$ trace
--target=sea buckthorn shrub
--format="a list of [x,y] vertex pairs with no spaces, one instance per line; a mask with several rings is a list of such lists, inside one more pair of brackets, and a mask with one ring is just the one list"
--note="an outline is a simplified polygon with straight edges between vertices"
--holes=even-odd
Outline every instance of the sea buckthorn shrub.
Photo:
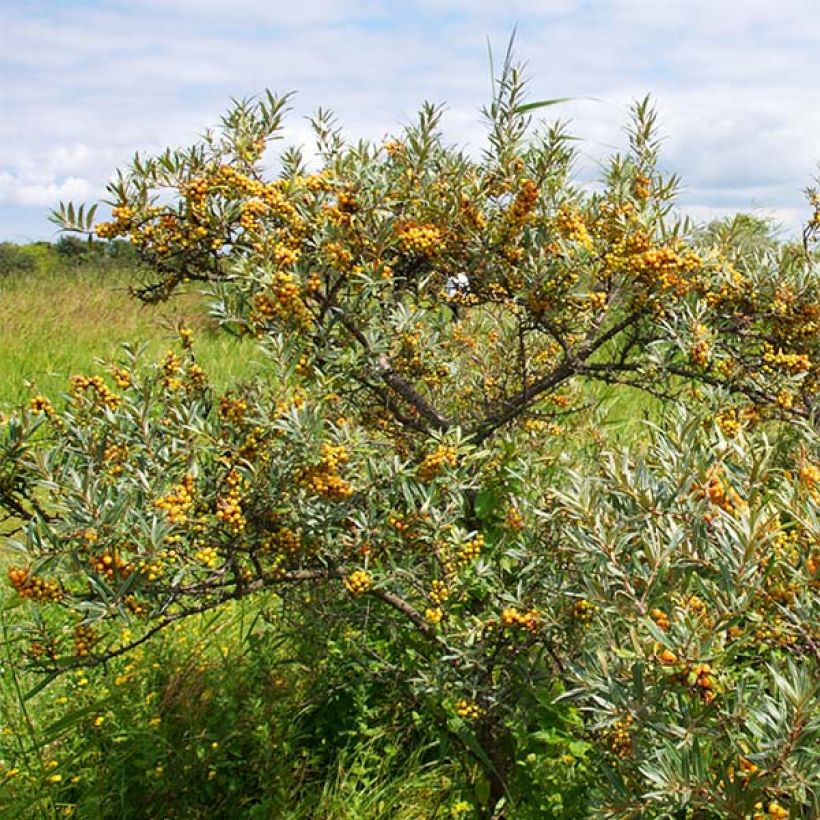
[[[379,677],[483,769],[476,804],[488,815],[506,803],[515,816],[582,816],[595,803],[614,817],[690,810],[732,817],[812,811],[815,710],[818,451],[814,425],[820,360],[817,195],[801,246],[762,243],[740,253],[726,237],[693,230],[672,211],[675,181],[658,170],[653,112],[645,102],[634,105],[628,152],[611,159],[601,191],[589,193],[572,185],[573,142],[560,126],[530,132],[519,68],[508,63],[488,110],[489,146],[479,160],[443,143],[437,107],[425,105],[417,123],[383,144],[347,144],[327,114],[313,118],[320,168],[311,171],[297,148],[283,151],[275,179],[266,175],[261,156],[281,126],[286,97],[240,103],[194,148],[136,160],[111,186],[112,220],[90,226],[72,207],[57,215],[63,226],[130,240],[154,274],[134,288],[143,300],[166,300],[183,281],[202,280],[214,293],[213,311],[228,332],[257,337],[270,365],[259,378],[217,395],[196,357],[193,334],[181,327],[178,345],[150,367],[127,351],[106,377],[74,376],[63,407],[41,395],[5,423],[0,461],[0,502],[21,523],[11,542],[10,583],[26,606],[30,663],[55,672],[106,663],[173,623],[263,590],[276,590],[282,607],[273,627],[313,636],[347,622],[365,645],[358,673]],[[602,431],[583,422],[594,383],[688,405],[695,420],[659,433],[645,452],[606,455]],[[547,788],[564,795],[552,805],[531,803]],[[712,409],[705,426],[696,408]]]
[[817,671],[820,658],[818,549],[820,545],[817,494],[809,465],[818,459],[818,437],[810,429],[797,447],[775,442],[758,432],[724,434],[717,422],[694,417],[655,434],[643,453],[603,453],[597,470],[574,475],[567,486],[548,491],[544,536],[563,567],[558,586],[552,589],[553,600],[574,598],[585,605],[576,615],[582,639],[562,647],[571,680],[563,697],[576,701],[587,717],[586,725],[609,760],[605,781],[599,785],[599,807],[609,816],[634,816],[644,810],[669,816],[685,810],[721,817],[809,817],[820,808],[817,786],[820,703]]

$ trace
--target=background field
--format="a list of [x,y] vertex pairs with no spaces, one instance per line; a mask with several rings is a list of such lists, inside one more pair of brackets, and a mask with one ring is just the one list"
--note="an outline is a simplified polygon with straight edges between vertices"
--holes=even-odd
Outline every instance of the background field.
[[138,274],[129,264],[112,260],[68,261],[52,250],[30,248],[30,253],[38,262],[31,270],[12,270],[0,276],[0,407],[26,402],[34,389],[54,397],[66,388],[67,377],[76,372],[89,373],[99,367],[98,361],[116,357],[121,344],[144,345],[147,358],[157,358],[176,335],[175,328],[183,323],[195,330],[197,356],[218,386],[253,373],[255,347],[252,340],[239,340],[220,331],[207,315],[207,301],[199,289],[192,287],[168,304],[142,305],[127,289],[138,282]]

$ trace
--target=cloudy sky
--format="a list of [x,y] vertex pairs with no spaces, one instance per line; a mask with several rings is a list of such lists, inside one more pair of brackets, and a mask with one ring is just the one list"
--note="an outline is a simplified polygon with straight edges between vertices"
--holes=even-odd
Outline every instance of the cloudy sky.
[[573,120],[575,133],[584,140],[580,179],[594,179],[602,156],[623,145],[629,102],[650,92],[656,102],[664,140],[664,166],[683,176],[682,210],[699,219],[741,210],[773,217],[793,233],[808,213],[800,192],[817,175],[820,153],[820,0],[402,0],[0,0],[0,240],[24,241],[54,238],[46,214],[60,199],[93,200],[103,195],[105,182],[135,152],[189,144],[224,111],[231,97],[250,96],[263,90],[298,91],[288,123],[287,140],[300,143],[308,137],[304,118],[320,106],[334,110],[350,136],[379,139],[411,120],[423,99],[447,104],[444,128],[449,141],[478,149],[484,144],[480,109],[490,96],[487,43],[500,59],[512,29],[517,26],[517,53],[527,62],[533,99],[568,95],[579,99],[549,113]]

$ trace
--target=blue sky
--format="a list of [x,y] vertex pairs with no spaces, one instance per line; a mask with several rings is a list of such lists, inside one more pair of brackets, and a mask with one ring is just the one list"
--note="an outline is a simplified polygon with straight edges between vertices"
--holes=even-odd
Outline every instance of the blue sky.
[[227,108],[230,98],[251,95],[266,89],[297,92],[285,134],[288,142],[307,142],[306,117],[320,106],[334,110],[349,136],[379,139],[411,120],[423,99],[447,104],[444,127],[448,140],[479,150],[485,140],[480,109],[490,98],[487,41],[500,58],[513,27],[517,27],[517,54],[528,63],[532,98],[566,96],[598,98],[572,102],[549,114],[570,119],[583,144],[580,179],[594,179],[602,157],[623,145],[629,102],[651,92],[660,115],[664,166],[683,177],[682,210],[700,220],[742,210],[773,217],[793,233],[808,214],[800,192],[817,175],[820,156],[820,18],[817,0],[498,0],[409,0],[405,2],[321,0],[97,0],[0,0],[0,240],[24,241],[54,238],[47,212],[61,199],[92,201],[104,195],[105,182],[135,152],[189,144]]

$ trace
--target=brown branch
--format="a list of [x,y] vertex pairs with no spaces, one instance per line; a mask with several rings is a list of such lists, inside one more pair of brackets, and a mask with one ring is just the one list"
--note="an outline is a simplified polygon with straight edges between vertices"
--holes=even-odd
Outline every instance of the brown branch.
[[427,428],[415,419],[403,412],[400,406],[389,394],[387,390],[369,382],[363,378],[357,378],[356,381],[366,389],[372,391],[384,404],[387,409],[396,420],[401,424],[422,433],[428,432]]
[[424,636],[429,639],[434,639],[436,636],[435,631],[430,623],[426,621],[420,613],[402,598],[395,594],[383,589],[377,588],[373,588],[366,593],[380,600],[407,617]]
[[488,415],[468,433],[468,437],[477,445],[483,443],[493,432],[516,418],[540,395],[581,372],[585,362],[593,353],[642,317],[639,312],[633,312],[596,338],[587,340],[574,350],[565,348],[565,358],[561,365],[520,391],[517,395],[504,402],[499,409]]
[[391,388],[409,403],[417,409],[421,416],[427,419],[436,429],[447,430],[451,424],[450,420],[439,411],[422,396],[416,390],[412,385],[401,377],[393,368],[386,356],[381,356],[379,360],[379,375]]
[[500,409],[488,415],[473,428],[466,436],[476,445],[480,445],[496,430],[513,420],[519,415],[540,395],[575,375],[577,371],[574,364],[569,361],[564,361],[561,365],[531,384],[515,396],[503,403]]
[[[347,570],[342,566],[296,570],[260,578],[227,591],[212,600],[166,615],[139,638],[110,651],[57,666],[42,666],[39,671],[58,675],[76,668],[93,668],[104,664],[135,649],[172,624],[190,617],[215,609],[228,601],[241,599],[253,593],[272,588],[279,583],[299,583],[321,580],[339,580],[345,577]],[[372,588],[366,594],[376,598],[406,617],[426,639],[438,640],[434,629],[414,607],[398,595],[384,589]]]
[[[713,386],[729,390],[730,393],[743,395],[758,402],[769,405],[777,404],[775,397],[763,391],[747,385],[737,384],[688,369],[681,366],[670,365],[665,368],[671,374]],[[809,419],[811,413],[798,407],[791,407],[787,412],[793,416],[803,419]]]

